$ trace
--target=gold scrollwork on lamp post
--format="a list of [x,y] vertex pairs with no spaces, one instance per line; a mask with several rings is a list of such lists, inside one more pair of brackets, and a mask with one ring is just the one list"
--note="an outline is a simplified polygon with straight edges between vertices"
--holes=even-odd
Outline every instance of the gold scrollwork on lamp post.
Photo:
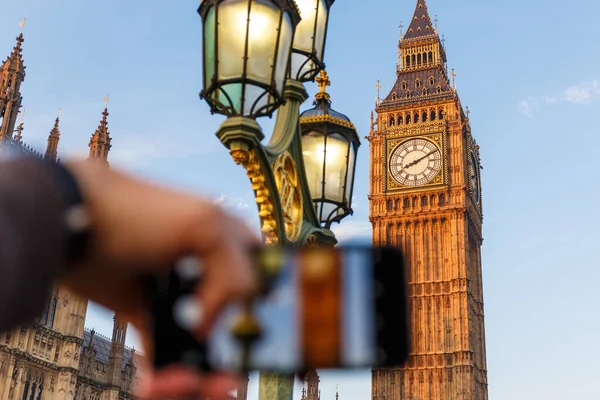
[[302,193],[299,181],[298,173],[295,161],[289,152],[285,152],[279,156],[272,166],[276,183],[280,197],[283,214],[285,230],[287,239],[291,242],[296,242],[301,232],[303,224],[303,210]]

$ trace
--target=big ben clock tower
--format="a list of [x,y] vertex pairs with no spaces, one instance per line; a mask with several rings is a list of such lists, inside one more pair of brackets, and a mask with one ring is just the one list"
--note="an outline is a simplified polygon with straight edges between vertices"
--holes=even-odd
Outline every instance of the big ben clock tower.
[[482,204],[479,149],[471,133],[468,112],[464,112],[454,84],[449,78],[445,48],[429,15],[425,0],[418,0],[415,12],[407,31],[400,39],[396,82],[385,99],[378,101],[369,136],[371,162],[370,185],[370,208],[374,245],[389,245],[401,247],[405,255],[411,325],[412,349],[407,365],[399,369],[375,369],[372,374],[372,400],[488,400],[481,255],[482,235]]

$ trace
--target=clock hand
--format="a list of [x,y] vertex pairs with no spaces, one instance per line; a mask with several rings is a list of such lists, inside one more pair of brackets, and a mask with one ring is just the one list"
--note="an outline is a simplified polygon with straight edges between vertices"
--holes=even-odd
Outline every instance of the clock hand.
[[403,169],[409,168],[419,163],[423,160],[427,158],[431,155],[434,154],[440,150],[438,149],[437,149],[433,151],[429,153],[428,153],[424,156],[410,163],[403,167]]

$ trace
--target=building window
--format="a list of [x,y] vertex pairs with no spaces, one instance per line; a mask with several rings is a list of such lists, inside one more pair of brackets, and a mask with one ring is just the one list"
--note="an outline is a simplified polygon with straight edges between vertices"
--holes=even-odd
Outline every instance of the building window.
[[433,62],[433,54],[434,53],[430,52],[428,54],[428,60],[431,65]]
[[445,204],[445,196],[444,194],[440,194],[439,196],[438,205],[440,205],[440,206]]
[[440,85],[438,85],[436,89],[436,92],[439,93],[437,94],[442,93],[442,89]]
[[397,118],[397,123],[398,125],[402,125],[403,123],[403,118],[400,114]]
[[411,93],[408,89],[406,92],[406,98],[410,98],[411,97]]
[[402,90],[406,90],[407,86],[406,81],[403,81],[401,84]]
[[39,320],[40,324],[53,329],[54,318],[55,320],[56,309],[58,301],[58,290],[54,289],[52,293],[47,300],[42,314]]
[[409,113],[406,117],[406,124],[410,124],[411,122],[411,116]]
[[444,111],[441,108],[439,111],[439,117],[437,117],[441,120],[443,120],[445,117]]
[[410,56],[407,55],[406,58],[406,66],[409,67],[411,66]]
[[394,126],[395,124],[394,118],[392,115],[389,120],[389,126]]
[[422,92],[423,96],[427,95],[428,93],[428,92],[427,88],[423,88]]
[[409,208],[410,206],[410,202],[409,198],[405,198],[403,202],[403,207],[405,208]]
[[422,121],[425,122],[426,122],[428,118],[427,111],[423,111],[422,116]]
[[431,78],[430,76],[429,84],[432,86],[434,86],[435,82],[435,80],[433,76]]
[[416,88],[420,88],[421,87],[421,83],[420,79],[417,79],[415,83]]
[[421,201],[421,206],[427,206],[428,204],[428,200],[427,196],[422,196]]
[[397,96],[396,92],[392,92],[391,98],[392,100],[396,100],[397,98]]
[[432,121],[436,120],[436,113],[433,109],[430,114],[430,118]]
[[420,113],[416,112],[414,114],[414,122],[417,123],[419,122],[419,114]]
[[422,58],[420,52],[417,56],[417,65],[421,65],[422,61]]

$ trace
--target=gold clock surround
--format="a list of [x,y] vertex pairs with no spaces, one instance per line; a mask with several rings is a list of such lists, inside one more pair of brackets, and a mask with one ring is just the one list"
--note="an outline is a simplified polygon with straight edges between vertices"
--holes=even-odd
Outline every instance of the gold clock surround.
[[[445,136],[441,132],[423,135],[405,136],[386,140],[385,145],[385,176],[384,185],[386,190],[391,191],[401,191],[406,192],[417,191],[421,191],[429,189],[433,190],[447,184],[448,180],[448,174],[447,167],[448,163],[445,139]],[[396,180],[390,170],[390,159],[397,148],[406,142],[416,139],[422,139],[433,143],[438,148],[441,155],[441,167],[437,175],[431,181],[419,186],[411,186],[403,185]]]

